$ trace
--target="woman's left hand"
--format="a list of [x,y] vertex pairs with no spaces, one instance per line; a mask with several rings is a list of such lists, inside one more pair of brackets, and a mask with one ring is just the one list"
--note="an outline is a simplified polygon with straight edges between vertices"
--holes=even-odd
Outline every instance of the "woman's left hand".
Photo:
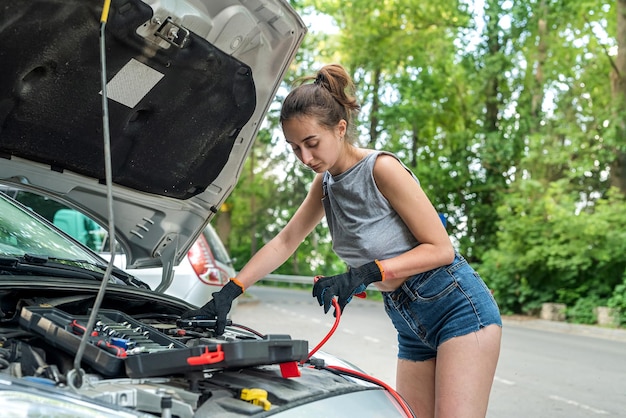
[[364,292],[368,285],[374,282],[383,281],[383,274],[378,261],[373,261],[362,266],[350,269],[345,273],[333,276],[319,278],[314,285],[312,295],[317,298],[319,305],[324,307],[324,313],[327,313],[331,306],[333,297],[337,296],[340,310],[343,312],[344,308],[350,301],[353,295]]

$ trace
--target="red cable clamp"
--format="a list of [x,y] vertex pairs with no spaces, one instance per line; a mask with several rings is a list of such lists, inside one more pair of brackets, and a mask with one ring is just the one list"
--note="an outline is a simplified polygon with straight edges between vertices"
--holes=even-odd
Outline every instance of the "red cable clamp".
[[192,366],[198,366],[218,363],[224,361],[225,357],[221,344],[216,345],[216,351],[210,351],[208,346],[205,346],[205,352],[198,356],[188,358],[187,363]]

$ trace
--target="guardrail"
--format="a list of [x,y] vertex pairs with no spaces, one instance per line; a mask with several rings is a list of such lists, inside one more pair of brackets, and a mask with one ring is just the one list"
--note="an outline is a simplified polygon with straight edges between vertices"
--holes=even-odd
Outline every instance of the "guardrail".
[[261,281],[268,281],[289,283],[300,284],[313,284],[314,280],[314,276],[305,276],[291,275],[271,274],[266,275]]
[[[278,282],[294,284],[308,284],[312,285],[314,282],[314,276],[305,276],[291,275],[273,274],[269,274],[259,281],[270,282]],[[367,287],[367,290],[379,290],[372,284]]]

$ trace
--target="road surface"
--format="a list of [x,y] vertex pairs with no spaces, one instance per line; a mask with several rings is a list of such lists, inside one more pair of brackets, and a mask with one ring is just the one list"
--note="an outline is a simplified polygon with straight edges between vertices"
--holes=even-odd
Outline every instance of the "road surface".
[[[514,321],[505,319],[501,354],[492,391],[488,418],[541,418],[626,417],[626,338],[605,338],[602,333],[595,334],[592,330],[582,335],[571,328],[547,327],[540,321]],[[395,332],[383,309],[382,303],[354,298],[341,317],[338,328],[322,349],[346,360],[382,381],[394,386],[397,346]],[[233,321],[250,327],[264,334],[289,334],[292,338],[308,340],[311,349],[326,337],[335,322],[332,311],[326,315],[307,291],[259,286],[254,286],[246,292],[253,298],[242,299],[232,314]]]

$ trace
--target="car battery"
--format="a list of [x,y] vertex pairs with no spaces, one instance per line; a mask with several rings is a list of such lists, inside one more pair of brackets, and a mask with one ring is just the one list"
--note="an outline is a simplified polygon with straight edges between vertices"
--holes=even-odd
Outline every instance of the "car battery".
[[94,329],[86,330],[89,316],[73,316],[57,308],[31,306],[23,308],[19,320],[22,327],[39,335],[48,343],[72,355],[76,353],[85,332],[89,334],[82,360],[95,370],[109,377],[129,377],[134,378],[163,376],[209,370],[214,370],[305,361],[308,355],[308,342],[303,340],[293,340],[287,335],[267,336],[261,339],[225,341],[215,339],[199,338],[196,345],[191,347],[119,311],[102,309],[98,313]]

